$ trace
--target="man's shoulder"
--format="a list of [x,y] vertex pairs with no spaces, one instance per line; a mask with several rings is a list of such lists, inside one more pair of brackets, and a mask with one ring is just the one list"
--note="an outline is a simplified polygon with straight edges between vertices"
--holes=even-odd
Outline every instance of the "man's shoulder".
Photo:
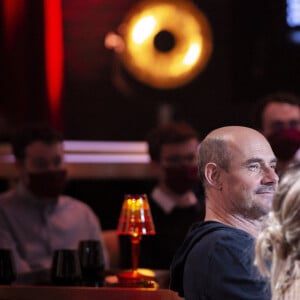
[[246,234],[245,232],[234,227],[229,226],[223,223],[215,221],[201,221],[203,222],[198,222],[194,224],[191,228],[191,234],[195,235],[199,234],[204,235],[216,235],[237,234]]
[[209,231],[210,236],[213,236],[222,238],[235,239],[238,237],[242,239],[252,239],[252,237],[248,233],[243,230],[220,223],[216,222],[205,222],[203,225],[204,228]]
[[61,195],[59,198],[59,205],[60,209],[66,209],[69,211],[80,211],[82,215],[83,212],[84,213],[92,215],[96,215],[95,214],[92,208],[86,203],[82,200],[66,195]]
[[[229,265],[233,268],[244,268],[250,272],[252,268],[251,268],[254,251],[254,238],[245,231],[225,225],[224,226],[216,224],[203,224],[203,227],[210,227],[210,232],[202,236],[191,250],[189,256],[190,262],[200,261],[208,267],[217,266],[221,270],[224,266],[225,270]],[[230,265],[235,264],[235,267]]]
[[12,201],[17,199],[16,194],[15,196],[15,191],[16,190],[13,189],[0,193],[0,202],[2,207],[7,205],[12,204]]
[[91,209],[89,205],[82,200],[78,199],[68,195],[60,195],[59,200],[60,205],[66,205],[75,207],[79,207],[83,209]]
[[204,222],[195,224],[191,231],[194,236],[199,235],[198,241],[194,247],[198,249],[202,247],[206,248],[215,249],[222,247],[223,249],[228,248],[236,248],[238,252],[246,247],[252,247],[254,239],[248,233],[244,231],[221,223],[215,222]]

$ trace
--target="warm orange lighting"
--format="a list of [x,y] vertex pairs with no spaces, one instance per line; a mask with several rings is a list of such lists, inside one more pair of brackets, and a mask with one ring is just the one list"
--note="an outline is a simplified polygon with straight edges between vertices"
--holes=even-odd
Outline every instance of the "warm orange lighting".
[[120,235],[128,235],[131,237],[132,255],[132,271],[121,273],[119,275],[120,280],[121,280],[133,283],[138,283],[139,280],[143,278],[147,278],[148,276],[139,272],[138,271],[139,250],[140,242],[142,235],[152,235],[156,234],[150,208],[146,194],[138,194],[136,195],[126,195],[122,206],[122,210],[120,216],[118,224],[117,233]]
[[156,21],[154,17],[150,15],[151,16],[146,16],[142,18],[142,19],[138,21],[133,29],[132,36],[133,41],[138,45],[141,44],[150,37],[153,33],[156,23]]
[[45,35],[45,56],[46,78],[47,91],[50,109],[51,120],[53,127],[61,127],[61,119],[60,115],[61,111],[61,100],[63,81],[64,50],[63,43],[62,13],[62,5],[61,0],[44,0]]
[[[181,86],[191,81],[200,72],[204,69],[210,58],[213,46],[211,28],[208,20],[205,16],[191,0],[145,0],[137,3],[128,13],[125,17],[120,27],[120,33],[123,39],[124,50],[119,53],[121,60],[130,73],[140,81],[155,88],[168,89]],[[161,37],[165,34],[164,38]]]

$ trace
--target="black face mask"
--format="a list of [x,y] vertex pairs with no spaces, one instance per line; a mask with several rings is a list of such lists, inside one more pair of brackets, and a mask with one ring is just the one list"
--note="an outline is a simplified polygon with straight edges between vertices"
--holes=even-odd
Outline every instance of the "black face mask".
[[66,181],[67,171],[65,170],[58,170],[56,171],[48,171],[36,173],[29,173],[29,180],[28,189],[35,195],[39,197],[46,198],[56,198],[63,192],[65,185]]
[[268,136],[268,139],[276,157],[280,160],[284,161],[288,161],[293,158],[297,150],[299,149],[300,145],[300,131],[295,129],[284,129],[277,131]]
[[177,194],[183,194],[189,190],[193,189],[199,181],[198,174],[198,170],[196,166],[181,166],[179,167],[167,167],[165,168],[166,176],[165,182],[168,187],[174,192]]

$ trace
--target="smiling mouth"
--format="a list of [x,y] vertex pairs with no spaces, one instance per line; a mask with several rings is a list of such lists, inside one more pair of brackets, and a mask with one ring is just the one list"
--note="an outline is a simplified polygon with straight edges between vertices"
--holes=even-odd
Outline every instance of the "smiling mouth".
[[258,194],[274,194],[274,191],[265,191],[263,192],[258,192]]
[[273,187],[269,187],[267,188],[262,188],[257,190],[256,193],[259,194],[273,194],[275,193],[275,189]]

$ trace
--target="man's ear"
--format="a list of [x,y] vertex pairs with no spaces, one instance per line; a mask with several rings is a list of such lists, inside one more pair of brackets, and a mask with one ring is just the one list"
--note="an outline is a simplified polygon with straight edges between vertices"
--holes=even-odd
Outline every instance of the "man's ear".
[[208,163],[205,167],[205,176],[206,180],[210,186],[220,189],[222,188],[221,176],[220,175],[221,170],[216,163]]

